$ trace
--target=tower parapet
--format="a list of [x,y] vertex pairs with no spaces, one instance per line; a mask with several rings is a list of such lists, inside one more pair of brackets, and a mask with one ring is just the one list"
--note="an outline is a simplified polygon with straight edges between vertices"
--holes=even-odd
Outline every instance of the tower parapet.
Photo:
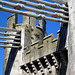
[[[58,38],[55,39],[54,36],[54,34],[51,34],[47,36],[46,31],[46,21],[44,20],[39,20],[39,25],[36,25],[36,18],[30,17],[23,15],[23,23],[21,24],[17,24],[17,14],[13,14],[15,15],[10,16],[8,19],[7,27],[10,28],[16,29],[21,31],[21,41],[22,49],[20,50],[15,49],[11,48],[7,49],[6,47],[5,52],[4,66],[4,75],[5,75],[5,73],[6,72],[7,72],[6,74],[8,75],[26,75],[28,74],[33,75],[33,73],[36,74],[41,75],[45,74],[46,75],[50,75],[50,72],[53,75],[57,74],[58,72],[59,66],[59,53],[56,51],[57,43]],[[60,31],[58,31],[58,36],[59,38]],[[36,13],[28,12],[29,13],[35,14]],[[11,33],[13,32],[8,32]],[[58,59],[55,58],[57,58],[58,56]],[[15,32],[14,34],[16,34]]]
[[[31,38],[31,43],[36,42],[34,41],[40,40],[41,42],[42,43],[41,39],[42,40],[44,38],[45,34],[44,32],[46,31],[46,24],[45,20],[38,20],[40,21],[39,24],[41,25],[37,26],[36,23],[36,18],[25,16],[23,16],[23,25],[25,25],[27,29],[28,27],[30,32]],[[33,14],[36,14],[34,13],[30,12]],[[27,35],[26,37],[28,38]],[[30,13],[29,11],[28,13]],[[26,30],[26,32],[27,32],[27,31]]]
[[[17,29],[21,31],[24,27],[25,28],[24,35],[24,46],[29,46],[30,49],[31,46],[30,45],[39,40],[41,41],[42,40],[44,36],[41,34],[43,34],[42,29],[40,26],[36,26],[36,18],[30,17],[23,15],[23,23],[21,24],[17,24],[17,18],[18,20],[17,14],[14,14],[10,16],[7,20],[8,20],[7,27],[8,28]],[[23,57],[24,52],[25,51],[21,52],[23,51],[18,51],[17,53],[17,49],[15,52],[15,48],[13,51],[11,48],[7,49],[6,47],[5,51],[4,66],[4,73],[3,71],[4,75],[5,75],[5,73],[9,75],[11,74],[12,75],[13,74],[14,75],[15,71],[15,68],[17,70],[16,75],[21,74],[22,75],[22,71],[20,69],[20,60],[22,60],[22,58],[24,59],[24,55]],[[12,33],[16,34],[16,32],[5,32],[8,33]],[[29,13],[35,14],[36,13],[28,12]],[[10,64],[8,67],[8,62]],[[10,61],[11,56],[12,58]],[[7,44],[10,45],[12,44]],[[14,35],[13,37],[15,37]],[[11,41],[13,41],[12,39]],[[16,57],[15,55],[16,53]],[[12,63],[12,67],[11,65]],[[22,43],[22,40],[21,41]],[[22,57],[21,56],[22,54]]]
[[31,44],[31,45],[30,49],[29,46],[25,46],[24,51],[24,56],[25,54],[24,58],[25,56],[24,60],[27,60],[25,62],[27,63],[31,61],[35,60],[44,56],[52,53],[56,51],[57,41],[59,39],[55,38],[57,39],[54,39],[54,34],[51,34],[43,38],[43,44],[39,45],[39,40]]

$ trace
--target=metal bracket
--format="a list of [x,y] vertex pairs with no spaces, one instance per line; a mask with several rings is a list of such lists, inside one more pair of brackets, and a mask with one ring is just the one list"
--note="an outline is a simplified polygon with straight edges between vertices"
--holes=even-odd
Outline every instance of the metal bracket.
[[45,4],[43,4],[39,3],[37,8],[39,9],[43,9],[45,6]]
[[18,3],[17,2],[15,9],[22,10],[20,9],[24,7],[24,4]]

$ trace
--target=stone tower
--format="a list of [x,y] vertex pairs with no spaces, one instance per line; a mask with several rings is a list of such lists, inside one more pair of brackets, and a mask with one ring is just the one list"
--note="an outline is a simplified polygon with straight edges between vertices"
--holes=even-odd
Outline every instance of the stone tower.
[[[69,13],[69,22],[68,24],[64,23],[61,23],[61,27],[59,31],[57,33],[58,37],[56,38],[54,38],[54,34],[51,34],[47,36],[46,29],[46,21],[44,20],[39,20],[39,24],[37,26],[36,23],[36,19],[32,17],[29,17],[24,15],[23,18],[23,23],[21,24],[17,24],[17,14],[15,14],[11,15],[8,19],[7,28],[16,29],[20,31],[18,32],[6,31],[6,33],[13,34],[13,35],[8,37],[12,38],[11,37],[15,38],[15,40],[10,40],[12,41],[7,40],[6,42],[8,43],[9,42],[9,44],[6,45],[9,46],[18,46],[18,48],[5,48],[5,52],[4,65],[4,70],[3,75],[74,75],[75,73],[75,41],[75,9],[75,1],[73,0],[66,0],[68,5]],[[11,42],[16,42],[12,44],[10,44],[10,43]],[[28,12],[29,13],[35,14],[36,13]],[[54,4],[59,7],[61,6]],[[63,1],[65,0],[61,0],[59,1]],[[66,13],[65,15],[67,15]],[[68,34],[67,32],[68,30]],[[18,43],[19,42],[21,43]]]
[[[20,43],[21,44],[17,44],[17,45],[18,46],[20,47],[16,49],[17,48],[11,48],[7,49],[6,47],[5,51],[4,66],[4,70],[3,75],[51,75],[49,74],[53,75],[57,75],[60,73],[61,65],[60,67],[61,63],[61,59],[66,62],[67,62],[67,49],[65,48],[63,49],[59,52],[56,50],[58,42],[58,38],[60,33],[60,31],[57,32],[58,36],[57,38],[54,38],[54,34],[51,34],[47,36],[46,29],[46,22],[45,20],[41,20],[40,18],[39,23],[40,24],[36,25],[36,18],[30,17],[24,15],[23,18],[23,23],[21,24],[17,24],[17,14],[12,14],[14,15],[11,15],[8,19],[7,27],[10,28],[20,30],[20,32],[5,32],[7,33],[11,33],[16,35],[15,38],[21,38],[13,41],[15,41],[15,42],[19,41]],[[36,13],[28,12],[29,13],[35,14]],[[21,36],[21,37],[17,35],[20,34]],[[16,45],[16,44],[13,44],[12,45],[16,46]],[[10,46],[11,44],[6,44]],[[65,57],[65,60],[62,58]],[[13,37],[15,36],[10,36]],[[67,75],[69,74],[64,74]],[[62,51],[62,55],[61,53]]]

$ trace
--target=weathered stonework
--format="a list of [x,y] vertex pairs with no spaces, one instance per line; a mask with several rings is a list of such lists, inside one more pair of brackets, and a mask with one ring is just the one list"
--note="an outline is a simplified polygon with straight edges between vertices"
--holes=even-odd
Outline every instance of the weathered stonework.
[[[21,50],[15,49],[5,49],[5,53],[4,66],[4,74],[2,75],[35,75],[33,74],[40,75],[58,75],[59,68],[60,58],[59,52],[56,51],[58,39],[57,37],[55,40],[54,35],[55,34],[51,34],[47,36],[46,31],[46,21],[44,20],[39,20],[39,24],[37,27],[36,23],[36,19],[32,17],[29,17],[24,15],[23,18],[23,23],[21,24],[17,24],[17,15],[15,14],[11,16],[8,19],[7,27],[9,28],[13,28],[13,26],[15,26],[14,28],[20,30],[21,30],[21,42],[22,48]],[[59,38],[60,31],[57,32]],[[34,14],[36,13],[31,13]],[[11,33],[13,32],[8,32]],[[64,49],[63,52],[65,51]],[[14,34],[16,34],[15,32]]]
[[69,8],[69,22],[68,26],[69,24],[68,33],[69,31],[68,35],[69,33],[68,46],[69,44],[68,51],[68,56],[69,64],[68,62],[69,66],[69,75],[74,75],[75,73],[75,0],[67,0]]

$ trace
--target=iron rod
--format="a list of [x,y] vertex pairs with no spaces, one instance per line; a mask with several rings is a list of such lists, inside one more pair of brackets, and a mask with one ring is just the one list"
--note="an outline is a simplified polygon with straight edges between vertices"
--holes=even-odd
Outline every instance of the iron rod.
[[11,44],[20,44],[20,42],[14,42],[4,41],[0,41],[0,43]]
[[[27,2],[27,0],[25,4],[27,3],[28,5],[28,3],[34,7],[41,9],[44,9],[52,11],[58,12],[66,14],[69,12],[65,11],[62,10],[58,9],[57,9],[50,7],[40,4],[36,4],[31,2]],[[7,5],[7,6],[16,7],[17,5],[16,4],[4,1],[0,1],[0,4]],[[22,9],[26,10],[26,6],[25,5],[23,9],[22,7]],[[17,2],[22,3],[20,2],[17,0]]]
[[[66,9],[67,11],[68,7],[62,6],[60,4],[54,3],[49,2],[40,0],[29,0],[31,1],[38,2],[36,3],[41,3],[46,5],[51,6],[55,8],[57,8]],[[12,0],[14,1],[16,0]]]
[[[57,4],[57,3],[51,3],[51,2],[47,2],[47,1],[41,1],[41,0],[30,0],[31,1],[37,2],[42,4],[44,4],[49,6],[51,6],[55,8],[61,8],[61,9],[66,9],[67,11],[68,7],[62,6],[60,4]],[[30,5],[31,6],[37,7],[37,4],[32,3],[27,1],[22,1],[22,0],[10,0],[10,1],[18,2],[18,3],[26,4],[26,5]],[[36,5],[36,6],[35,6]]]
[[0,45],[0,47],[7,48],[18,48],[18,46],[12,46],[4,45]]
[[43,19],[53,21],[59,22],[68,23],[68,21],[59,19],[48,17],[42,15],[38,15],[25,12],[21,11],[8,8],[0,6],[0,10],[3,11],[14,13],[15,13],[28,16],[37,18],[38,19]]
[[11,31],[15,32],[19,32],[19,30],[7,28],[0,27],[0,30]]
[[0,32],[1,35],[10,36],[19,36],[21,35],[17,34],[5,33]]
[[11,40],[19,40],[20,42],[20,38],[16,38],[6,37],[0,37],[0,39],[4,39]]

